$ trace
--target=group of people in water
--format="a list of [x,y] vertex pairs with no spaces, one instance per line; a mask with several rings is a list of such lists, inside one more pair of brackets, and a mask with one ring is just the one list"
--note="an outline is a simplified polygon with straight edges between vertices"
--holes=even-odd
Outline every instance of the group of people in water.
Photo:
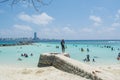
[[[65,47],[66,49],[65,44],[65,42],[63,38],[60,43],[61,43],[62,54],[63,53],[65,53]],[[85,62],[90,62],[91,60],[90,61],[90,56],[91,55],[87,54],[85,59],[82,60]],[[84,48],[80,48],[81,53],[82,52],[86,51],[89,52],[90,51],[88,47],[86,50]],[[29,55],[25,53],[20,55],[22,56],[20,57],[24,57],[27,58]],[[104,46],[104,47],[109,48],[111,48],[112,52],[114,49],[114,47],[110,46]],[[117,60],[120,60],[120,52],[117,57]],[[96,59],[92,58],[92,61],[95,62],[95,60]],[[18,58],[18,60],[23,60],[20,58]],[[30,55],[31,56],[33,56],[32,52]],[[56,46],[56,48],[59,48],[59,46]],[[102,47],[102,48],[103,48],[103,47]]]
[[[24,53],[25,54],[21,54],[21,57],[23,57],[27,58],[28,56],[28,54]],[[33,56],[32,52],[30,55],[31,56]]]
[[105,46],[99,46],[102,48],[107,48],[112,50],[110,51],[116,51],[116,50],[120,51],[120,48],[116,48],[112,46],[108,45],[103,45]]
[[[107,45],[103,46],[106,48],[110,48],[112,52],[113,51],[119,50],[118,51],[120,50],[120,48],[115,48],[111,46]],[[120,60],[120,52],[119,52],[117,58],[117,60]],[[103,48],[103,47],[102,46],[102,48]]]
[[[25,54],[21,54],[21,58],[22,57],[28,58],[29,56],[27,53],[23,53]],[[22,59],[20,58],[17,59],[20,61],[22,61]],[[31,53],[30,56],[34,56],[33,55],[33,53]]]
[[[91,55],[87,54],[85,59],[82,60],[85,62],[90,62],[90,56]],[[92,61],[95,62],[95,59],[93,57]]]
[[[65,51],[65,42],[63,38],[61,41],[61,46],[63,54]],[[87,54],[85,59],[82,61],[86,62],[90,62],[90,56],[91,55]],[[85,50],[86,49],[80,48],[81,52],[84,52]],[[88,47],[86,50],[88,53],[90,51]],[[92,61],[95,62],[95,59],[93,57]]]
[[[85,50],[86,49],[80,48],[81,52],[84,52]],[[88,47],[86,51],[89,52],[90,51]]]
[[[85,62],[90,62],[90,56],[91,55],[87,54],[85,59],[82,60]],[[87,51],[88,53],[90,51],[88,47],[86,50],[84,48],[80,48],[80,51],[83,52]],[[93,57],[92,61],[95,62],[95,59]]]

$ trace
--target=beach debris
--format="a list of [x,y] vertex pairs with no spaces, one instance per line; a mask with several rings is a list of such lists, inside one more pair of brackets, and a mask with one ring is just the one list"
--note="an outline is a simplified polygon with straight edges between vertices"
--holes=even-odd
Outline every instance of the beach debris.
[[44,70],[38,70],[37,69],[36,74],[40,74],[44,72]]
[[22,74],[31,74],[29,73],[34,72],[30,69],[24,69],[22,72]]

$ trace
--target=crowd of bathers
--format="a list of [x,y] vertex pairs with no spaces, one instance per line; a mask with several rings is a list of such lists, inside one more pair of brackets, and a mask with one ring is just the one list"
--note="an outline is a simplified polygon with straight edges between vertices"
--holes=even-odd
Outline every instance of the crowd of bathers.
[[[23,53],[22,55],[21,53],[21,57],[23,57],[28,58],[29,56],[27,53]],[[22,61],[22,59],[20,58],[17,59],[20,61]],[[33,53],[31,53],[30,56],[34,56],[33,55]]]

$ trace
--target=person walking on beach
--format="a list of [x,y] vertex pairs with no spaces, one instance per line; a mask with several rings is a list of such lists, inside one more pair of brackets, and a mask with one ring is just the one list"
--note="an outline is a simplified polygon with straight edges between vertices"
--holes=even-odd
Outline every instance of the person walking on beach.
[[61,41],[62,53],[66,52],[65,51],[65,42],[63,38]]

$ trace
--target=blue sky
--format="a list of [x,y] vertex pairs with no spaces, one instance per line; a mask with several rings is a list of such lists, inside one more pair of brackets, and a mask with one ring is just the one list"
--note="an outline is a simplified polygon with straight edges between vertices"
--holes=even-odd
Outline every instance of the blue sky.
[[48,6],[42,6],[40,7],[38,13],[31,5],[23,4],[19,4],[15,5],[12,7],[10,6],[10,2],[0,4],[0,37],[4,37],[4,38],[8,37],[10,38],[29,37],[33,37],[33,33],[36,32],[37,32],[38,37],[42,38],[59,39],[120,39],[120,4],[119,6],[120,0],[53,0],[51,4]]

